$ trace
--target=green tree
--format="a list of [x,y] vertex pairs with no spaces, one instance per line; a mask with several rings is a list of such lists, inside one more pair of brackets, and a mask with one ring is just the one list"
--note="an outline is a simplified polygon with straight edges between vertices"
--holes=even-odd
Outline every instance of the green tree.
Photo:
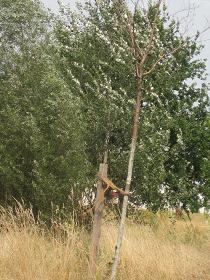
[[[60,21],[57,27],[57,35],[62,45],[61,52],[63,74],[70,83],[75,82],[75,96],[79,96],[84,107],[84,118],[88,124],[87,138],[89,158],[94,159],[92,163],[95,167],[101,160],[105,147],[106,139],[108,134],[109,163],[111,176],[117,182],[122,183],[125,179],[130,148],[131,128],[133,109],[137,92],[137,111],[134,125],[135,129],[131,151],[132,157],[129,167],[129,178],[126,191],[129,191],[132,174],[133,157],[137,143],[137,152],[132,183],[133,193],[132,200],[137,203],[144,203],[154,210],[168,205],[175,206],[181,201],[191,206],[195,192],[197,197],[200,192],[199,183],[190,178],[189,170],[182,163],[187,161],[187,153],[181,153],[192,140],[188,138],[185,142],[179,141],[174,143],[176,152],[172,155],[171,143],[173,132],[180,140],[180,135],[185,134],[189,136],[190,124],[190,113],[195,116],[196,127],[200,126],[205,118],[208,104],[207,88],[205,84],[198,88],[189,81],[197,78],[204,79],[205,64],[195,57],[201,52],[196,36],[192,38],[183,37],[179,31],[179,25],[171,19],[167,14],[166,8],[160,9],[161,1],[150,5],[147,11],[136,9],[133,15],[122,1],[103,1],[99,3],[87,3],[84,7],[80,6],[77,14],[65,9],[66,21]],[[138,116],[138,108],[141,108],[140,136],[136,144]],[[187,177],[188,190],[194,188],[193,193],[188,192],[186,197],[186,185],[181,185]],[[180,172],[173,168],[175,160],[180,161]],[[196,112],[201,111],[202,118],[196,118]],[[176,182],[170,180],[171,176],[177,178]]]
[[74,95],[80,98],[84,115],[84,119],[87,124],[88,128],[86,135],[87,147],[87,151],[94,170],[94,176],[100,162],[103,161],[103,155],[108,146],[109,153],[110,171],[113,177],[115,173],[111,171],[119,161],[115,163],[116,157],[120,157],[129,144],[129,125],[131,121],[132,110],[135,96],[134,90],[130,90],[134,87],[133,74],[133,62],[129,47],[123,37],[123,31],[117,19],[114,7],[105,1],[100,6],[90,3],[86,3],[84,7],[79,4],[77,13],[64,8],[63,13],[66,17],[58,22],[56,29],[56,33],[61,45],[60,53],[61,55],[61,70]]
[[[179,26],[167,13],[166,6],[161,12],[157,12],[157,5],[151,5],[148,9],[147,13],[137,10],[132,18],[128,8],[120,6],[118,2],[103,1],[98,4],[87,3],[85,6],[79,5],[77,13],[67,9],[62,9],[65,20],[61,19],[57,25],[56,34],[62,46],[60,50],[62,60],[61,67],[63,75],[70,86],[75,85],[73,94],[80,98],[83,107],[84,119],[88,125],[86,134],[87,144],[87,151],[95,173],[102,158],[105,147],[106,138],[108,134],[109,164],[109,174],[118,185],[123,185],[126,177],[128,156],[130,147],[131,127],[136,88],[135,65],[135,59],[130,38],[131,34],[130,26],[134,28],[136,38],[136,42],[143,53],[148,53],[143,66],[142,94],[141,109],[140,134],[137,144],[136,158],[132,186],[133,194],[132,201],[139,204],[143,203],[154,210],[168,206],[176,206],[180,201],[185,202],[194,209],[193,201],[200,192],[200,186],[189,174],[189,149],[192,156],[192,140],[196,146],[200,142],[209,142],[202,138],[208,105],[207,87],[205,83],[205,62],[197,58],[202,48],[197,41],[198,37],[185,38],[180,34]],[[193,81],[198,79],[203,80],[203,86],[197,86]],[[179,139],[173,144],[173,133]],[[180,173],[173,167],[175,163],[179,167]],[[195,142],[191,137],[196,132],[197,136]],[[206,153],[207,147],[205,143],[202,153]],[[194,189],[194,195],[185,189]],[[201,167],[199,173],[202,177]],[[171,178],[176,178],[175,182]]]
[[39,1],[25,1],[17,0],[11,5],[10,1],[1,1],[0,14],[1,37],[0,88],[1,95],[0,110],[0,137],[1,141],[0,150],[1,161],[0,166],[0,181],[1,203],[6,205],[14,203],[13,197],[18,200],[22,199],[32,204],[35,213],[41,211],[48,216],[51,210],[51,203],[61,206],[69,203],[69,196],[73,187],[76,194],[81,194],[88,172],[88,164],[85,153],[85,144],[83,136],[85,128],[80,117],[81,113],[77,98],[73,97],[70,90],[60,76],[55,66],[57,59],[55,42],[50,30],[50,19],[42,8]]

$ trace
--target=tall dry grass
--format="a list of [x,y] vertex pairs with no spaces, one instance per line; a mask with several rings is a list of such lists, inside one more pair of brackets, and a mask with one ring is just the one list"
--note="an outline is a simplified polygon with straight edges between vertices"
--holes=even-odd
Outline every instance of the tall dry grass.
[[[35,221],[30,210],[24,210],[20,205],[15,214],[12,210],[7,210],[1,209],[0,214],[0,280],[67,280],[88,279],[88,251],[90,238],[88,233],[82,229],[76,229],[73,224],[59,223],[54,221],[53,225],[50,229],[46,227],[40,222]],[[145,280],[184,279],[189,280],[193,279],[204,280],[210,279],[210,242],[209,229],[201,218],[197,219],[195,224],[187,223],[183,221],[173,224],[167,217],[162,216],[157,219],[159,219],[156,227],[145,226],[129,222],[127,224],[126,233],[123,245],[122,257],[119,270],[118,279],[125,280]],[[110,222],[103,225],[100,256],[97,279],[109,279],[112,258],[117,232],[117,228],[115,224]]]

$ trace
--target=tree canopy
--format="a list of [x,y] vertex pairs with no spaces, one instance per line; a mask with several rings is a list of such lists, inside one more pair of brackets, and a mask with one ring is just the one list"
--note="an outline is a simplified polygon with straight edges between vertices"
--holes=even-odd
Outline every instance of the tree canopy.
[[9,0],[5,0],[0,3],[0,121],[0,202],[4,205],[13,204],[14,198],[18,200],[23,199],[28,203],[32,204],[35,212],[41,211],[49,216],[52,203],[61,207],[70,204],[70,198],[73,191],[75,200],[78,203],[85,188],[93,186],[99,163],[103,161],[104,152],[108,150],[109,173],[114,182],[123,187],[126,176],[131,137],[132,122],[136,91],[136,57],[133,52],[129,28],[134,28],[137,43],[142,52],[147,54],[143,67],[141,113],[137,146],[132,183],[132,202],[139,205],[144,204],[153,210],[170,206],[175,207],[181,202],[195,212],[200,206],[206,205],[210,197],[209,185],[210,133],[208,87],[206,81],[205,62],[198,57],[202,48],[196,36],[191,38],[181,35],[179,24],[170,17],[165,6],[161,8],[154,4],[149,5],[147,13],[138,9],[134,14],[126,5],[123,10],[117,1],[88,2],[77,7],[76,11],[60,5],[60,15],[53,15],[46,11],[38,0],[15,0],[11,6]]

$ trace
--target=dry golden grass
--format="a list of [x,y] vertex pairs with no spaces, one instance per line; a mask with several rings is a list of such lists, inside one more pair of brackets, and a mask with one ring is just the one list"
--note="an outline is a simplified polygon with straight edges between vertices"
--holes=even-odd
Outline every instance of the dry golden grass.
[[[88,279],[88,250],[90,238],[88,233],[81,229],[75,229],[73,225],[53,223],[54,225],[49,231],[34,220],[30,210],[25,210],[19,207],[15,216],[10,211],[1,210],[0,221],[0,280],[71,280]],[[205,224],[201,214],[194,217],[195,222],[192,226],[189,222],[180,221],[172,225],[170,219],[163,215],[158,217],[158,225],[154,228],[147,226],[141,226],[131,222],[127,223],[126,234],[124,239],[122,255],[118,276],[118,280],[165,280],[193,279],[202,280],[206,280],[210,279],[210,243],[209,228]],[[117,232],[117,227],[112,223],[104,223],[101,244],[100,258],[97,279],[109,279],[110,269]]]

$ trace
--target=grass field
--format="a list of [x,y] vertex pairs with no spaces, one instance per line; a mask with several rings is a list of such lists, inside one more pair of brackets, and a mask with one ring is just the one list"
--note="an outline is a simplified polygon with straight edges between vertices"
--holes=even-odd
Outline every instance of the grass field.
[[[0,280],[70,280],[88,279],[88,256],[90,236],[85,230],[77,229],[72,225],[65,223],[61,224],[55,222],[51,229],[47,229],[43,224],[35,222],[30,210],[25,210],[20,207],[17,211],[17,215],[12,214],[10,211],[1,210],[0,221]],[[156,223],[152,225],[141,225],[131,221],[127,221],[126,233],[123,244],[123,248],[121,261],[119,269],[118,280],[136,280],[140,279],[145,280],[163,280],[167,279],[206,280],[210,279],[210,229],[207,221],[203,215],[196,214],[192,218],[192,223],[183,220],[175,221],[170,219],[166,213],[159,213],[156,217]],[[111,264],[117,232],[117,225],[113,222],[104,222],[102,235],[100,256],[97,279],[109,279]]]

